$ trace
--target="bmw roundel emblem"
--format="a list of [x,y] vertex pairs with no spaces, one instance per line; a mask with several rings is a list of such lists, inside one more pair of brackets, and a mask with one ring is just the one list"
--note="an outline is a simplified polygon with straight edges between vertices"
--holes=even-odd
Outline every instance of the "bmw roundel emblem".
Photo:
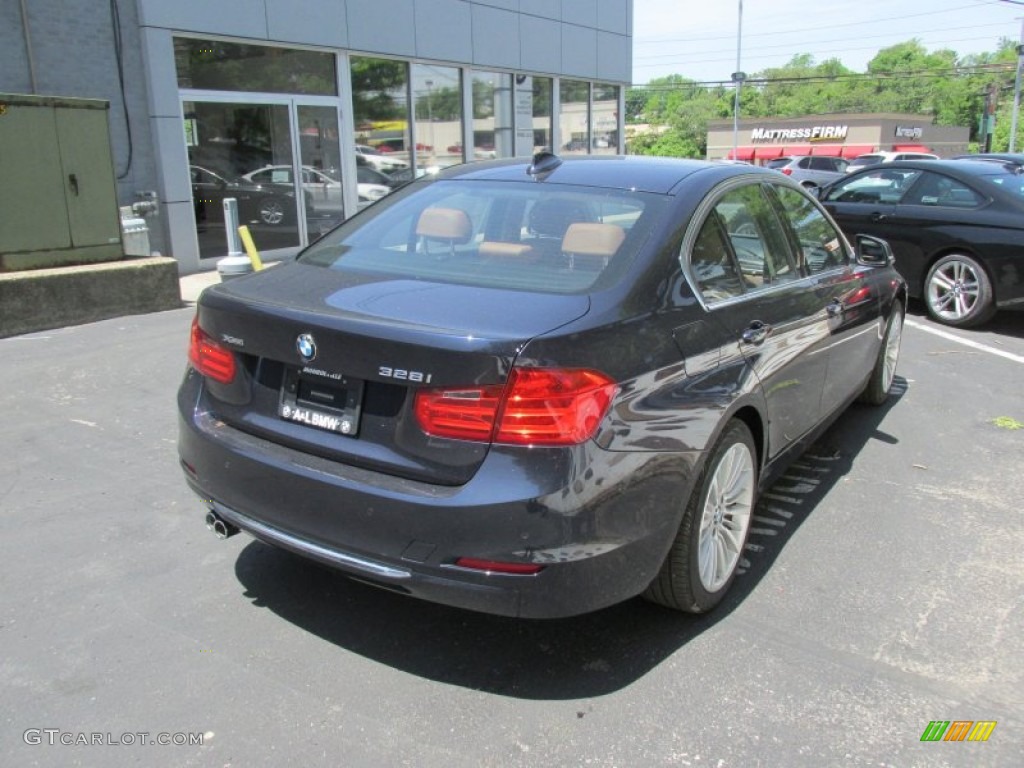
[[303,361],[307,363],[315,359],[317,352],[317,347],[314,339],[312,335],[307,333],[298,336],[296,342],[296,348]]

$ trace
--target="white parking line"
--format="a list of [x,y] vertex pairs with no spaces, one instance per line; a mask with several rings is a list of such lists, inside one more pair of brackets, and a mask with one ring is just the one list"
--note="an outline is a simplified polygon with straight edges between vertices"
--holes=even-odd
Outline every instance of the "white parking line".
[[957,343],[1002,357],[1024,365],[1024,356],[1018,355],[1002,350],[971,340],[960,337],[952,333],[938,329],[926,324],[907,318],[904,325],[909,326]]

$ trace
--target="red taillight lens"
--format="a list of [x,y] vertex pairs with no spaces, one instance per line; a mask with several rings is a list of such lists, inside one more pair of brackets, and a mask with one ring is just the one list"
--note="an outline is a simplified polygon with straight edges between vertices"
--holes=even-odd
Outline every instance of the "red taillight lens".
[[792,169],[787,167],[788,168],[783,168],[781,171],[783,174],[788,176],[792,174],[793,173]]
[[466,568],[494,573],[499,573],[519,575],[533,575],[543,570],[544,566],[532,564],[495,561],[473,558],[462,557],[457,559],[455,565]]
[[414,405],[416,418],[425,432],[435,436],[476,441],[489,441],[493,432],[497,411],[500,403],[503,385],[482,387],[453,389],[424,389],[417,392]]
[[415,414],[423,430],[431,435],[459,439],[529,445],[570,445],[583,442],[593,437],[610,406],[616,387],[615,382],[600,372],[582,369],[517,369],[513,370],[505,387],[495,386],[453,389],[426,389],[416,393]]
[[232,351],[218,344],[198,326],[198,318],[194,318],[192,323],[190,345],[188,357],[191,364],[199,373],[223,384],[229,383],[234,379],[236,371],[235,357]]

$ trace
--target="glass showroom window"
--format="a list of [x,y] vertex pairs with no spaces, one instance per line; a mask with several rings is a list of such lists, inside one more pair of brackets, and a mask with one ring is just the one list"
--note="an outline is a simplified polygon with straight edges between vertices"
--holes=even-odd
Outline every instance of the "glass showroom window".
[[403,173],[408,175],[411,161],[411,143],[409,131],[408,66],[402,61],[353,56],[350,60],[353,114],[356,142],[357,164],[401,179]]
[[470,159],[487,159],[499,157],[512,157],[515,153],[513,145],[511,75],[505,73],[474,71],[472,77],[473,131],[473,155]]
[[417,64],[412,66],[412,76],[416,137],[416,175],[462,162],[462,97],[460,72],[458,68]]
[[619,87],[613,85],[595,84],[593,88],[592,115],[592,153],[597,154],[614,154],[618,153],[619,134],[618,127],[619,97]]
[[567,154],[588,154],[590,144],[590,125],[589,106],[590,84],[585,81],[562,79],[560,83],[560,107],[559,122],[562,145],[561,152]]
[[180,88],[211,90],[278,93],[308,95],[337,95],[336,61],[334,54],[292,49],[187,38],[174,38],[174,46],[178,84]]
[[[517,133],[523,132],[523,136],[517,154],[527,155],[543,149],[552,149],[552,79],[543,77],[517,76],[517,110],[522,103],[522,113],[517,113]],[[532,138],[527,133],[532,127]]]

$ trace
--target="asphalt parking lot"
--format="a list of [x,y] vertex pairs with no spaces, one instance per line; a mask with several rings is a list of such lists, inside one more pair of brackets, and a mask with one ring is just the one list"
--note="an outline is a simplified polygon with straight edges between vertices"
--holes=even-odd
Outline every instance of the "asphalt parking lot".
[[[0,564],[1,765],[10,766],[535,766],[1009,766],[1022,764],[1024,737],[1024,524],[1024,363],[1024,313],[1005,313],[978,332],[941,330],[914,308],[907,324],[895,394],[883,409],[853,406],[760,502],[742,574],[721,608],[705,618],[677,615],[637,600],[577,619],[533,623],[471,614],[375,590],[242,536],[219,542],[203,526],[203,507],[186,488],[177,463],[174,393],[183,370],[191,308],[0,340]],[[921,742],[922,732],[934,721],[996,721],[987,742]]]

